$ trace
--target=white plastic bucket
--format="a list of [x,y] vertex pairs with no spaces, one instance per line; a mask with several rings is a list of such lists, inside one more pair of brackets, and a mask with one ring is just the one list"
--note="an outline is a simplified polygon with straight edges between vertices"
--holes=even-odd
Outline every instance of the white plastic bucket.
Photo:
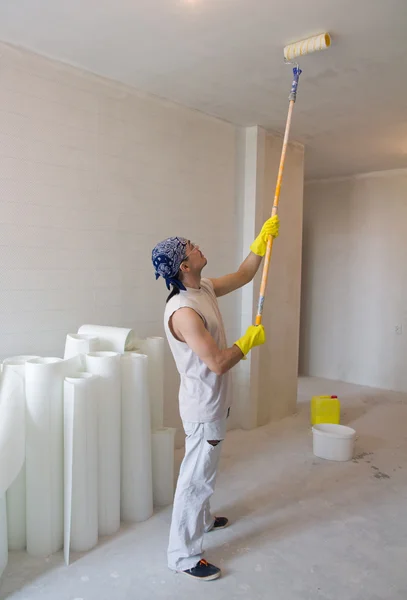
[[352,428],[341,425],[333,424],[319,424],[313,426],[313,451],[314,455],[320,458],[336,461],[348,461],[352,459],[353,455],[355,438],[356,438],[356,431]]

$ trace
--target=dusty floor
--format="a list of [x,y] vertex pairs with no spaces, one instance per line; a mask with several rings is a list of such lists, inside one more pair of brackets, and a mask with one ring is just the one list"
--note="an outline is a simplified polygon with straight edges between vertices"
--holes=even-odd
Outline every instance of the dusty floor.
[[[22,553],[12,554],[0,589],[0,598],[40,600],[151,600],[155,599],[268,600],[407,600],[407,395],[386,392],[314,379],[302,379],[299,385],[299,411],[296,416],[251,432],[231,431],[224,446],[223,459],[213,506],[217,515],[227,515],[232,521],[230,528],[206,535],[207,558],[223,567],[223,579],[201,584],[166,569],[165,554],[170,516],[170,508],[164,510],[145,523],[124,529],[116,536],[101,542],[97,549],[82,557],[76,557],[69,569],[63,565],[61,553],[45,561],[33,559]],[[308,422],[309,398],[315,393],[336,393],[342,398],[343,424],[352,424],[357,430],[358,436],[355,459],[348,463],[333,463],[316,459],[312,453],[312,440]]]

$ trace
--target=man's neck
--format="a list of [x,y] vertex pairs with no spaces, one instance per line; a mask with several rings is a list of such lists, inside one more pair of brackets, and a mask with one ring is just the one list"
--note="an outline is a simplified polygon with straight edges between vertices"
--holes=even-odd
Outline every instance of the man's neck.
[[193,277],[195,276],[190,276],[184,278],[183,283],[184,284],[186,288],[199,289],[200,289],[201,285],[201,277],[199,276]]

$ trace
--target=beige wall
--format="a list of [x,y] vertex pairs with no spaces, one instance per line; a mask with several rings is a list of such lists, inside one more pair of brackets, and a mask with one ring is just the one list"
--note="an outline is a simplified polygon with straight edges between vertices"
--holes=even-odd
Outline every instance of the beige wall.
[[[260,349],[255,349],[241,365],[238,371],[240,414],[244,416],[241,425],[248,428],[257,426],[293,413],[296,407],[297,387],[300,298],[303,188],[303,171],[304,153],[302,145],[289,144],[286,157],[286,162],[279,213],[281,221],[281,235],[274,245],[263,320],[267,335],[267,343]],[[245,141],[245,183],[243,233],[243,254],[247,254],[251,242],[263,223],[271,214],[282,144],[282,138],[267,134],[261,128],[253,127],[246,130]],[[244,289],[242,295],[242,332],[253,322],[256,314],[261,272],[253,283]]]
[[[236,207],[236,129],[232,125],[188,109],[137,93],[131,89],[23,51],[0,45],[1,57],[0,114],[0,358],[18,354],[63,355],[65,335],[87,322],[133,327],[140,336],[163,334],[162,320],[166,291],[163,281],[156,282],[151,264],[151,249],[156,242],[169,235],[184,235],[200,244],[208,257],[207,275],[215,276],[237,269],[240,257]],[[171,356],[167,351],[165,421],[167,425],[179,425],[177,401],[178,377]],[[221,300],[229,339],[235,340],[240,331],[239,294]]]
[[[268,342],[260,354],[259,379],[258,425],[264,425],[270,420],[281,418],[295,412],[297,399],[297,388],[301,279],[304,151],[302,146],[291,144],[287,153],[279,210],[281,225],[281,234],[274,244],[263,320],[268,336]],[[265,178],[265,200],[263,204],[263,219],[269,218],[274,197],[277,174],[281,151],[281,138],[268,135],[266,139]]]
[[301,373],[388,389],[407,391],[407,170],[375,173],[343,179],[309,183],[305,188],[303,285],[301,327]]

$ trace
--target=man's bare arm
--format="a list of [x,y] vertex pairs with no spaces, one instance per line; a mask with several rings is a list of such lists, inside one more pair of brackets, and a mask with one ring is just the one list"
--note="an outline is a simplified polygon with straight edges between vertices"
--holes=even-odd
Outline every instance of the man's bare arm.
[[251,252],[243,262],[236,272],[211,280],[213,285],[216,296],[222,296],[234,291],[252,281],[258,270],[262,259],[266,252],[268,237],[271,236],[274,238],[278,236],[279,232],[279,220],[277,214],[266,221],[263,226],[260,233],[250,248]]
[[191,349],[207,366],[212,371],[218,375],[222,375],[228,371],[239,362],[243,358],[243,354],[239,347],[235,345],[227,349],[221,350],[205,327],[201,318],[193,309],[184,307],[176,311],[172,316],[170,324],[175,335],[179,340],[186,343]]
[[252,281],[258,270],[262,260],[262,257],[251,252],[242,263],[237,271],[215,279],[211,279],[214,289],[214,291],[217,297],[223,296],[240,288]]

